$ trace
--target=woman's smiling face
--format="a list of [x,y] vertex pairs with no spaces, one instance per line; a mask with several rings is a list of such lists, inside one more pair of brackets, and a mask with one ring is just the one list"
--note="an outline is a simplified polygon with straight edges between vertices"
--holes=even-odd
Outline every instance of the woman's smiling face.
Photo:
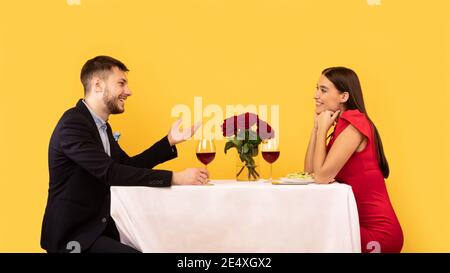
[[335,112],[341,108],[342,103],[346,101],[348,97],[348,92],[343,92],[341,93],[329,79],[323,75],[321,75],[317,84],[314,98],[316,103],[316,113],[319,114],[327,110]]

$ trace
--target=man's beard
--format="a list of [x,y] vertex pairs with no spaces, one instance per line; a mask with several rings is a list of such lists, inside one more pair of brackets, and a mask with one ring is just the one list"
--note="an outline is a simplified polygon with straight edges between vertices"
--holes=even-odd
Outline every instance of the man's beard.
[[119,99],[117,98],[110,98],[109,95],[109,90],[107,89],[105,89],[103,97],[103,100],[110,114],[119,114],[124,112],[124,108],[119,108],[118,103],[119,103]]

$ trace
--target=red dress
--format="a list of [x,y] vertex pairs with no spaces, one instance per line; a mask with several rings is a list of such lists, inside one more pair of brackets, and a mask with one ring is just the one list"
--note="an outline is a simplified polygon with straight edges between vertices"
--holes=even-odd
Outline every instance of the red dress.
[[355,152],[349,159],[336,176],[336,180],[351,186],[354,194],[357,205],[359,217],[361,238],[361,248],[362,252],[400,252],[403,245],[403,233],[400,225],[390,201],[383,176],[378,164],[377,155],[374,139],[374,131],[372,126],[366,115],[357,110],[347,110],[340,115],[331,138],[327,146],[327,153],[335,140],[346,127],[351,124],[361,133],[366,137],[368,141],[366,147],[360,152]]

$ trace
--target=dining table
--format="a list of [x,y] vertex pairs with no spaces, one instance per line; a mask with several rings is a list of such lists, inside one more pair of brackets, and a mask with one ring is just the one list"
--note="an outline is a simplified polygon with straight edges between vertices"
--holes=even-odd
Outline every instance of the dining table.
[[111,187],[111,214],[119,231],[121,242],[142,252],[161,253],[312,253],[361,252],[358,212],[351,186],[341,183],[320,184],[312,183],[300,185],[269,183],[265,180],[253,182],[239,182],[235,180],[211,180],[207,185],[184,185],[165,187]]

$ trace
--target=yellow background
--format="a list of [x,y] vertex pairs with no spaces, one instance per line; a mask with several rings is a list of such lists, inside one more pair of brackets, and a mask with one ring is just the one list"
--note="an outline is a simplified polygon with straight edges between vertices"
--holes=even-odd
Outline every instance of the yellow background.
[[[0,86],[1,94],[0,117],[0,252],[42,252],[39,245],[42,216],[46,203],[48,184],[47,153],[49,138],[56,123],[64,111],[73,106],[83,93],[79,78],[80,69],[86,60],[100,54],[111,55],[121,60],[130,68],[129,79],[133,94],[127,102],[125,114],[110,117],[113,130],[122,132],[121,145],[130,154],[138,153],[162,137],[175,119],[169,114],[173,106],[184,103],[193,109],[194,96],[202,96],[204,105],[217,104],[225,110],[225,105],[247,104],[280,105],[281,158],[274,165],[274,176],[302,170],[304,155],[311,127],[314,106],[312,98],[316,82],[322,69],[329,66],[341,65],[353,68],[360,76],[368,112],[380,131],[392,172],[387,184],[391,199],[405,233],[404,252],[450,252],[450,157],[449,102],[450,86],[450,2],[445,0],[424,1],[382,0],[380,6],[369,6],[366,0],[290,0],[166,0],[162,1],[114,0],[81,0],[81,6],[69,6],[65,0],[0,1]],[[209,167],[213,178],[233,178],[236,156],[223,154],[224,141],[217,141],[217,157]],[[194,155],[195,143],[191,141],[179,145],[179,158],[158,167],[179,170],[189,166],[201,166]],[[261,158],[263,176],[268,176],[268,165]]]

